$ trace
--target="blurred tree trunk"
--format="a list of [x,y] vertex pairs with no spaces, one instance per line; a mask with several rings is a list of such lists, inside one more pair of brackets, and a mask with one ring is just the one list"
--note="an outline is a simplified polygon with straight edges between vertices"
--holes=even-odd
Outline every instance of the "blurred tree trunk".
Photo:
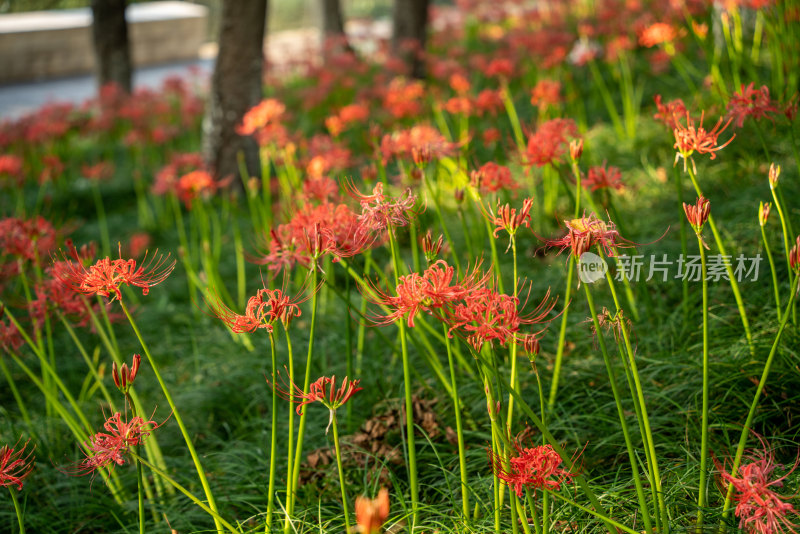
[[206,162],[218,178],[238,175],[238,154],[243,151],[248,171],[252,177],[260,174],[258,146],[252,138],[239,136],[235,130],[245,113],[262,100],[262,81],[264,65],[263,53],[267,8],[267,0],[223,0],[217,58],[203,126],[203,151]]
[[344,20],[340,0],[321,0],[322,4],[322,28],[323,50],[324,54],[352,51],[347,40],[344,25]]
[[409,66],[411,75],[416,78],[425,78],[425,66],[420,53],[425,50],[427,35],[429,0],[394,0],[393,27],[392,43],[395,54],[404,59]]
[[92,31],[96,62],[96,73],[99,87],[112,82],[117,84],[128,93],[132,89],[132,72],[127,22],[125,18],[126,0],[92,0],[91,5],[93,17]]

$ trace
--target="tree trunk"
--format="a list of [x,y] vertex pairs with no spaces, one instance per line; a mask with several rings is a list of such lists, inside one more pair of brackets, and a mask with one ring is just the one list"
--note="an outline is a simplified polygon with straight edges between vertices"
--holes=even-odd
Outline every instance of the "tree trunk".
[[395,53],[405,60],[409,67],[411,75],[416,78],[425,78],[425,66],[421,54],[425,49],[427,34],[429,0],[394,0],[392,45]]
[[243,152],[249,174],[257,177],[260,173],[258,147],[253,138],[240,136],[235,131],[244,114],[261,100],[264,59],[263,53],[267,6],[267,0],[223,0],[219,39],[219,48],[203,128],[204,135],[203,144],[204,158],[216,177],[223,178],[239,174],[238,153]]
[[132,73],[127,23],[125,17],[126,0],[92,0],[91,5],[93,17],[92,31],[96,62],[96,73],[99,86],[114,82],[127,92],[131,92],[132,84]]
[[322,6],[322,43],[324,56],[345,52],[352,52],[346,36],[343,17],[340,0],[321,0]]

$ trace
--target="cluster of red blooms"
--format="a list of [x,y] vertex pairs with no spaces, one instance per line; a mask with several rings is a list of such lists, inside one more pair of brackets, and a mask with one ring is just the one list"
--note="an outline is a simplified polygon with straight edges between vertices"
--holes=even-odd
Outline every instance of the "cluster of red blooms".
[[232,178],[228,178],[216,181],[208,170],[202,157],[199,153],[175,153],[168,164],[161,168],[156,175],[154,183],[151,189],[152,193],[157,195],[174,194],[183,202],[187,209],[191,209],[193,201],[198,198],[206,198],[212,196],[220,189],[225,187],[231,182]]
[[299,305],[306,301],[319,288],[312,288],[312,294],[305,295],[306,286],[303,286],[295,297],[290,297],[286,292],[286,288],[278,289],[271,289],[263,288],[258,290],[255,295],[249,298],[243,315],[234,312],[218,299],[207,303],[213,314],[227,324],[234,333],[250,333],[262,328],[268,332],[272,332],[275,321],[280,320],[287,329],[293,317],[298,317],[302,314]]
[[383,107],[396,119],[419,116],[422,111],[422,100],[425,94],[425,86],[419,81],[413,81],[398,77],[391,81],[383,97]]
[[103,426],[106,432],[99,432],[89,438],[84,445],[88,450],[86,457],[75,468],[76,474],[82,475],[92,473],[103,467],[112,468],[116,465],[125,465],[125,455],[131,447],[135,447],[144,441],[153,430],[161,426],[152,420],[146,421],[142,418],[137,416],[128,421],[123,420],[122,415],[118,412],[107,419]]
[[564,223],[568,231],[563,238],[552,240],[546,240],[546,247],[551,248],[558,248],[560,253],[568,249],[576,259],[595,245],[599,246],[607,256],[614,256],[616,247],[632,246],[627,240],[622,239],[613,222],[601,220],[593,213],[588,216],[570,220],[565,220]]
[[452,155],[456,149],[456,145],[447,141],[437,129],[427,125],[416,125],[409,129],[396,131],[390,134],[384,135],[381,141],[380,149],[384,165],[393,157],[410,161],[418,159],[422,153],[428,161]]
[[55,248],[57,239],[57,233],[52,224],[41,216],[37,216],[30,219],[12,218],[0,219],[0,255],[7,263],[0,265],[0,283],[6,277],[18,274],[18,265],[16,261],[8,261],[19,259],[30,262],[38,262]]
[[769,89],[765,85],[758,89],[755,89],[755,84],[751,82],[747,87],[741,86],[740,92],[733,94],[728,103],[728,117],[733,119],[735,127],[740,128],[743,126],[745,120],[750,117],[757,120],[775,113],[779,112],[778,108],[770,99]]
[[308,145],[308,156],[309,160],[306,165],[306,169],[310,178],[317,178],[322,176],[333,170],[342,170],[352,166],[352,160],[351,151],[327,135],[319,134],[312,137]]
[[754,534],[775,534],[783,532],[796,532],[794,523],[789,520],[788,516],[797,514],[796,508],[772,489],[781,487],[787,476],[797,467],[797,462],[784,476],[773,478],[774,471],[785,467],[776,463],[772,450],[760,437],[764,450],[752,451],[746,463],[740,467],[737,476],[731,476],[715,458],[715,462],[724,481],[734,487],[735,514],[740,520],[740,528]]
[[542,332],[526,335],[521,332],[522,327],[549,322],[547,318],[555,304],[549,297],[549,291],[534,311],[523,313],[527,301],[523,304],[518,298],[498,292],[494,287],[494,279],[490,272],[481,272],[479,263],[460,279],[456,277],[454,268],[441,259],[421,273],[412,273],[400,277],[394,295],[384,292],[374,287],[368,288],[367,295],[376,303],[388,309],[388,313],[382,315],[374,314],[372,320],[377,324],[388,324],[405,317],[409,327],[414,327],[414,320],[418,313],[425,312],[447,323],[449,333],[461,336],[476,350],[480,350],[485,343],[505,345],[512,343],[527,343],[529,335],[538,336]]
[[683,117],[687,116],[687,109],[684,103],[681,99],[676,99],[664,104],[662,102],[662,96],[658,94],[653,98],[657,107],[657,112],[654,116],[655,119],[664,123],[671,131],[678,127],[678,120]]
[[540,124],[535,133],[529,135],[523,162],[526,165],[533,165],[540,167],[550,164],[556,164],[561,162],[561,158],[566,152],[570,139],[578,136],[577,126],[572,119],[551,119]]
[[277,99],[267,98],[252,108],[244,115],[241,123],[236,130],[239,135],[248,136],[253,134],[260,146],[267,146],[271,144],[283,146],[288,139],[288,132],[283,124],[285,109],[285,105]]
[[32,450],[26,453],[26,449],[29,442],[26,442],[19,448],[19,442],[12,447],[5,445],[0,448],[0,486],[11,487],[16,486],[18,491],[22,489],[24,479],[30,474],[34,467],[35,463]]
[[310,384],[308,393],[306,393],[294,383],[289,384],[286,389],[279,388],[276,383],[275,387],[282,396],[291,402],[297,402],[296,412],[300,414],[303,406],[315,402],[319,402],[333,412],[344,404],[357,392],[364,388],[359,387],[360,380],[350,380],[346,376],[342,381],[340,386],[337,390],[336,377],[321,377]]
[[583,184],[591,190],[589,191],[595,191],[601,189],[614,189],[619,191],[625,188],[622,182],[622,175],[620,169],[614,166],[606,166],[605,161],[602,166],[596,166],[589,168]]
[[9,154],[4,155],[0,155],[0,187],[19,186],[24,182],[23,163],[22,159],[17,156]]
[[699,124],[697,126],[687,111],[686,116],[686,126],[676,119],[674,131],[676,155],[675,164],[679,158],[683,158],[685,169],[687,160],[691,160],[694,168],[693,154],[709,154],[712,160],[716,158],[716,152],[728,145],[735,138],[734,133],[728,141],[720,145],[718,138],[733,119],[729,119],[724,125],[721,117],[712,130],[708,131],[703,126],[704,112],[701,116]]
[[142,288],[142,295],[147,295],[150,287],[164,281],[174,268],[176,261],[169,261],[169,257],[153,254],[148,260],[146,256],[139,267],[134,259],[122,260],[121,245],[119,245],[119,259],[102,258],[93,265],[85,266],[83,260],[74,246],[68,248],[69,259],[62,251],[61,255],[62,261],[58,262],[60,267],[54,270],[53,274],[60,282],[76,292],[88,295],[101,295],[108,298],[113,295],[112,299],[123,300],[120,288],[123,284]]
[[356,103],[347,105],[339,109],[338,113],[330,116],[325,119],[325,123],[326,127],[332,136],[337,137],[350,126],[355,124],[364,123],[369,116],[369,109],[365,104]]
[[552,491],[560,490],[562,484],[571,482],[571,478],[576,476],[562,466],[563,460],[550,444],[530,447],[525,445],[521,436],[524,432],[512,441],[516,452],[508,460],[508,467],[506,467],[501,456],[490,453],[490,460],[496,476],[503,481],[515,492],[518,497],[523,497],[523,489],[544,489]]
[[512,178],[511,171],[508,167],[492,162],[488,162],[470,173],[470,185],[476,188],[482,193],[495,193],[502,190],[516,190],[521,186]]

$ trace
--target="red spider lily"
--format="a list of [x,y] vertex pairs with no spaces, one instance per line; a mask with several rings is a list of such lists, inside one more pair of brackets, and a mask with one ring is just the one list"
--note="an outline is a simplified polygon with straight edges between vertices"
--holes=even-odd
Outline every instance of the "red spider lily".
[[113,293],[113,299],[122,300],[122,295],[119,287],[124,284],[142,288],[142,295],[147,295],[151,287],[165,280],[173,270],[176,262],[169,261],[169,257],[153,255],[148,259],[146,255],[142,262],[142,266],[137,267],[135,259],[125,260],[121,258],[121,243],[119,249],[120,258],[113,260],[107,257],[99,260],[87,269],[83,264],[74,245],[69,251],[72,261],[68,260],[62,251],[62,268],[53,271],[54,276],[60,281],[74,291],[88,295],[100,295],[108,297]]
[[771,163],[768,175],[768,179],[770,187],[770,189],[774,189],[777,186],[781,170],[781,166]]
[[[676,141],[673,148],[677,149],[675,164],[681,156],[684,158],[684,171],[686,168],[686,160],[690,160],[693,153],[704,154],[709,154],[712,160],[716,158],[716,152],[727,146],[735,137],[735,133],[725,144],[718,145],[718,137],[727,127],[731,123],[732,118],[727,121],[723,127],[723,120],[721,117],[712,130],[708,131],[703,128],[704,112],[701,115],[699,126],[695,126],[695,124],[687,111],[686,118],[686,127],[677,122],[673,131]],[[694,165],[694,161],[692,160],[694,171]]]
[[657,22],[643,29],[639,34],[639,44],[648,48],[661,44],[674,42],[679,36],[679,32],[671,25],[663,22]]
[[800,275],[800,236],[797,236],[795,245],[791,248],[789,256],[790,267],[796,274]]
[[748,458],[749,462],[741,466],[736,477],[729,474],[721,463],[714,458],[716,466],[725,482],[732,485],[735,491],[734,499],[736,503],[735,514],[740,520],[740,527],[750,533],[763,534],[773,534],[785,532],[796,532],[795,525],[786,516],[798,514],[794,507],[771,488],[783,487],[783,481],[796,469],[798,462],[783,476],[771,480],[774,470],[784,468],[784,466],[775,462],[772,450],[759,435],[763,450],[752,451]]
[[35,447],[26,454],[26,449],[30,439],[20,447],[18,441],[12,448],[7,445],[0,448],[0,486],[10,487],[16,485],[18,491],[22,489],[24,479],[30,474],[34,467],[35,461],[33,454]]
[[620,169],[614,166],[610,166],[606,167],[605,161],[602,166],[596,166],[589,168],[584,184],[591,189],[589,191],[595,191],[601,189],[614,189],[619,191],[625,188],[622,182],[622,175]]
[[34,261],[49,253],[55,247],[58,234],[53,225],[41,216],[28,219],[10,218],[0,219],[0,255],[9,256]]
[[491,345],[496,341],[503,346],[524,340],[524,336],[520,333],[521,326],[546,323],[553,319],[547,319],[558,299],[550,299],[550,289],[534,310],[523,313],[530,295],[531,285],[529,284],[526,296],[524,301],[512,296],[500,293],[489,287],[483,286],[468,292],[460,303],[456,304],[446,317],[450,325],[449,333],[455,333],[465,338],[470,345],[478,352],[487,341]]
[[548,164],[560,163],[562,156],[565,152],[570,139],[578,136],[577,127],[574,121],[570,119],[553,119],[542,123],[534,134],[529,136],[526,150],[523,159],[523,164],[542,167]]
[[360,224],[371,232],[378,233],[390,227],[400,227],[408,225],[412,216],[417,198],[408,188],[400,197],[389,197],[383,194],[383,182],[378,182],[374,187],[371,195],[365,195],[359,192],[351,182],[347,182],[345,186],[352,197],[358,200],[363,211],[358,218]]
[[[683,202],[683,209],[690,224],[698,236],[700,236],[702,229],[710,214],[710,201],[701,195],[693,206]],[[709,248],[706,244],[704,247]]]
[[760,203],[759,210],[759,222],[762,227],[765,225],[769,217],[771,209],[771,203],[767,202],[768,203]]
[[518,183],[512,179],[510,168],[490,161],[470,173],[470,184],[483,193],[494,193],[503,189],[514,190],[520,187]]
[[681,99],[676,99],[671,101],[666,104],[662,104],[662,98],[660,94],[656,94],[654,100],[658,110],[654,117],[655,119],[664,123],[671,131],[678,127],[678,118],[686,115],[688,113],[684,103]]
[[444,236],[440,234],[438,238],[435,242],[429,229],[420,240],[423,252],[427,262],[429,263],[433,262],[440,253],[443,247],[443,242]]
[[108,162],[98,162],[97,164],[91,165],[86,164],[82,166],[82,173],[84,177],[91,181],[97,182],[104,181],[111,179],[114,173],[114,167],[112,163]]
[[388,517],[390,505],[389,500],[389,494],[387,488],[381,488],[376,499],[371,499],[360,496],[356,498],[355,505],[356,523],[361,534],[380,534],[382,526]]
[[569,147],[570,157],[573,163],[577,163],[580,159],[582,155],[583,151],[584,145],[583,139],[574,139],[570,141]]
[[383,108],[387,110],[394,118],[415,117],[419,115],[422,109],[422,105],[421,101],[425,94],[425,89],[423,84],[418,81],[410,81],[406,79],[398,77],[393,79],[390,83],[383,99]]
[[[518,213],[517,208],[511,208],[509,204],[500,205],[499,200],[495,213],[483,211],[485,215],[491,224],[497,225],[493,233],[494,237],[498,237],[498,232],[505,230],[511,238],[516,234],[517,230],[522,226],[530,228],[530,214],[533,204],[533,198],[525,198],[522,205]],[[508,243],[510,248],[511,242]]]
[[479,115],[488,114],[493,116],[503,109],[504,105],[500,90],[484,89],[477,96],[474,103]]
[[8,154],[6,155],[0,155],[0,186],[7,185],[11,185],[11,181],[15,185],[19,186],[24,182],[23,163],[21,158],[17,156]]
[[296,412],[300,416],[303,406],[318,401],[330,410],[330,417],[327,432],[333,420],[334,412],[343,405],[357,392],[364,388],[359,387],[360,379],[350,380],[346,376],[342,381],[341,385],[337,391],[336,386],[336,379],[335,375],[331,377],[321,377],[314,382],[310,384],[308,393],[303,392],[301,388],[293,383],[288,383],[285,389],[278,387],[277,384],[273,384],[279,394],[290,402],[297,402]]
[[555,491],[560,490],[563,483],[570,483],[575,474],[561,467],[563,460],[550,444],[531,447],[526,447],[523,443],[524,430],[512,442],[516,452],[508,460],[508,468],[504,467],[503,458],[490,452],[490,462],[497,477],[504,481],[519,497],[523,497],[523,488],[544,489]]
[[545,109],[550,106],[554,106],[560,103],[561,99],[560,93],[561,89],[561,83],[558,81],[543,79],[538,81],[531,92],[531,104]]
[[246,112],[242,119],[242,123],[235,129],[239,135],[251,135],[267,126],[280,121],[286,108],[283,103],[273,98],[269,98],[263,100],[258,104]]
[[4,305],[0,307],[0,349],[11,352],[17,351],[24,344],[24,339],[13,322],[6,323],[2,319],[5,309]]
[[409,129],[396,131],[382,137],[380,148],[384,165],[393,157],[404,159],[412,159],[414,151],[427,153],[431,159],[438,159],[455,153],[457,145],[447,141],[443,135],[437,129],[427,125],[417,125]]
[[201,170],[205,168],[205,164],[202,155],[198,153],[177,153],[172,155],[170,163],[161,169],[156,175],[151,191],[157,195],[163,195],[169,192],[177,193],[177,185],[180,177],[197,170]]
[[594,213],[589,215],[563,222],[569,231],[564,237],[554,240],[545,240],[545,247],[559,248],[559,254],[569,248],[576,259],[595,245],[599,245],[607,256],[615,256],[615,248],[622,246],[632,246],[629,242],[621,238],[613,221],[601,221]]
[[728,103],[728,117],[735,120],[734,124],[736,128],[741,128],[746,118],[751,117],[758,119],[765,117],[769,117],[770,114],[779,112],[779,108],[770,101],[769,88],[765,85],[756,90],[752,82],[746,87],[742,85],[739,93],[734,93],[731,97]]
[[387,325],[407,315],[407,326],[414,327],[414,319],[419,312],[425,312],[443,319],[448,308],[454,306],[471,292],[483,287],[491,277],[490,273],[481,273],[479,262],[460,280],[454,281],[456,271],[443,260],[439,260],[425,270],[422,274],[412,273],[400,277],[396,290],[396,296],[388,294],[375,287],[369,288],[368,298],[377,303],[390,309],[387,315],[376,315],[371,318],[376,325]]
[[116,362],[113,362],[112,367],[112,375],[115,385],[121,392],[126,393],[134,381],[138,372],[141,360],[141,356],[138,354],[134,354],[131,367],[129,369],[126,362],[122,364],[121,368],[118,368]]
[[90,450],[86,454],[86,458],[75,467],[75,474],[83,475],[95,472],[98,468],[107,467],[112,468],[116,465],[124,465],[125,461],[124,455],[130,448],[138,445],[144,441],[152,431],[161,426],[152,420],[146,421],[142,418],[137,416],[128,421],[123,420],[121,414],[117,412],[106,420],[103,426],[106,432],[99,432],[92,436],[83,444]]
[[191,209],[193,200],[202,197],[209,197],[214,195],[218,189],[225,187],[231,182],[231,178],[218,181],[213,178],[210,173],[203,170],[195,170],[180,177],[176,184],[176,192],[179,199],[183,202],[187,209]]
[[314,287],[310,293],[306,294],[308,280],[306,280],[296,296],[292,298],[286,294],[286,278],[282,289],[273,289],[263,288],[258,290],[255,295],[249,298],[247,302],[244,315],[237,314],[229,308],[218,298],[212,302],[205,300],[213,315],[220,319],[228,325],[234,333],[249,333],[254,332],[258,329],[265,329],[272,333],[274,321],[280,320],[287,329],[293,317],[298,317],[302,314],[299,305],[306,301],[318,290],[320,286]]

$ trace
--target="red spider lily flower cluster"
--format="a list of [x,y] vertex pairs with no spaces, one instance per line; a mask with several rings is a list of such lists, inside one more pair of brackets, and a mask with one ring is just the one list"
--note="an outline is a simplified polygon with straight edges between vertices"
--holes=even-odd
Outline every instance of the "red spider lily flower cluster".
[[478,190],[482,193],[495,193],[501,190],[516,190],[521,186],[511,177],[511,171],[508,167],[492,162],[488,162],[470,173],[470,185]]
[[439,235],[438,239],[434,240],[431,231],[428,230],[425,235],[420,240],[423,252],[427,262],[430,263],[434,262],[442,250],[444,243],[443,244],[444,235]]
[[570,483],[575,474],[562,467],[563,460],[550,444],[531,447],[524,446],[520,435],[512,441],[515,450],[514,454],[508,460],[508,467],[504,467],[504,462],[501,456],[490,452],[490,460],[493,470],[497,477],[506,483],[518,497],[523,497],[523,488],[536,489],[545,489],[553,491],[559,491],[563,483]]
[[561,162],[561,158],[565,152],[570,139],[578,136],[577,127],[573,119],[551,119],[541,124],[533,135],[529,136],[526,150],[522,160],[525,165],[534,165],[538,167],[542,167],[548,164],[556,164]]
[[3,155],[0,155],[0,187],[3,187],[13,185],[19,186],[24,182],[23,163],[22,159],[14,155],[7,154]]
[[205,169],[205,163],[201,154],[197,153],[176,153],[171,156],[170,162],[157,172],[151,192],[156,195],[164,195],[170,192],[177,193],[178,184],[180,177],[195,171]]
[[[417,314],[424,312],[446,323],[450,335],[456,334],[465,339],[477,351],[486,343],[506,345],[510,343],[530,342],[526,334],[521,333],[522,327],[549,322],[548,316],[555,305],[555,300],[550,300],[549,290],[541,302],[533,311],[525,312],[530,285],[524,303],[518,298],[498,292],[492,287],[493,278],[490,272],[482,273],[478,263],[460,279],[456,278],[455,269],[440,259],[423,272],[400,276],[395,295],[386,293],[375,287],[365,288],[367,298],[389,310],[384,314],[374,314],[371,319],[375,325],[386,325],[404,317],[409,328],[415,326],[414,320]],[[533,335],[539,337],[541,331]]]
[[428,125],[416,125],[409,129],[396,131],[392,133],[384,135],[381,141],[380,148],[384,165],[393,157],[408,160],[413,160],[415,154],[426,154],[428,161],[451,155],[455,153],[457,145],[446,140],[439,130]]
[[[693,206],[683,202],[683,209],[690,224],[698,236],[701,236],[702,228],[708,219],[710,212],[710,201],[701,195]],[[706,249],[710,248],[704,243]]]
[[112,163],[108,162],[98,162],[97,164],[91,165],[86,164],[82,166],[82,175],[89,180],[94,182],[98,182],[110,180],[114,174],[114,167]]
[[[687,111],[685,127],[678,121],[673,131],[676,142],[673,147],[677,150],[675,161],[676,165],[679,158],[684,158],[684,171],[686,167],[686,161],[691,160],[694,153],[703,154],[709,154],[712,160],[716,158],[716,152],[725,147],[736,137],[734,133],[727,142],[719,145],[718,136],[725,130],[733,119],[729,119],[723,126],[723,118],[719,119],[714,128],[710,132],[703,128],[704,112],[701,116],[700,122],[697,127]],[[696,170],[692,159],[693,170]]]
[[264,329],[272,333],[275,321],[280,320],[287,329],[293,317],[299,317],[302,313],[299,305],[308,300],[320,287],[312,288],[311,293],[306,294],[306,284],[304,283],[297,296],[291,298],[286,292],[286,288],[278,289],[259,289],[254,296],[249,298],[243,315],[235,313],[218,299],[212,302],[206,301],[214,316],[220,319],[228,325],[234,333],[252,333],[259,329]]
[[16,326],[13,322],[6,323],[3,319],[5,309],[4,305],[0,307],[0,347],[3,351],[14,352],[18,350],[23,344],[24,340]]
[[378,233],[390,227],[400,227],[408,225],[416,203],[417,197],[408,189],[399,197],[390,197],[383,192],[384,187],[382,182],[378,182],[374,187],[372,193],[367,195],[360,193],[352,183],[348,184],[350,195],[358,201],[362,210],[361,215],[357,218],[360,225],[372,232]]
[[349,400],[354,394],[363,389],[359,387],[360,379],[350,380],[346,376],[342,381],[340,387],[336,389],[336,376],[331,377],[321,377],[314,382],[310,384],[308,393],[304,392],[300,387],[293,383],[289,383],[285,388],[278,388],[277,383],[273,385],[281,396],[291,402],[297,402],[296,412],[300,415],[304,406],[318,401],[330,411],[330,418],[326,434],[332,423],[335,411]]
[[561,83],[555,80],[543,79],[538,81],[531,92],[531,104],[545,109],[548,107],[558,105],[561,101],[560,90],[561,92]]
[[33,449],[26,452],[29,440],[19,447],[19,442],[12,447],[6,445],[0,448],[0,486],[10,487],[16,486],[18,491],[23,488],[24,479],[29,476],[35,465],[35,460],[33,456]]
[[621,237],[612,221],[602,221],[593,213],[588,216],[570,220],[565,220],[564,223],[567,228],[568,232],[565,236],[559,239],[545,241],[546,247],[559,249],[559,254],[568,248],[577,260],[584,253],[596,245],[600,246],[607,256],[615,256],[615,248],[633,246]]
[[380,534],[383,525],[389,516],[390,506],[388,489],[382,488],[379,492],[376,499],[360,496],[356,498],[355,505],[356,523],[361,534]]
[[236,130],[239,135],[248,136],[253,135],[260,146],[266,146],[273,144],[283,146],[288,140],[289,136],[282,122],[286,108],[283,103],[272,97],[264,100],[246,112]]
[[369,108],[363,104],[358,103],[343,106],[337,114],[330,116],[325,119],[325,123],[326,127],[332,136],[336,137],[342,133],[348,126],[365,122],[369,116]]
[[728,103],[728,116],[734,120],[734,124],[736,128],[741,128],[747,118],[751,117],[757,120],[764,117],[769,117],[769,114],[778,113],[779,111],[778,107],[771,101],[768,87],[765,85],[757,90],[752,82],[746,87],[742,85],[739,92],[732,95]]
[[124,465],[125,461],[124,455],[129,449],[142,443],[150,434],[154,430],[161,426],[152,420],[146,421],[142,418],[137,416],[128,421],[123,420],[121,414],[117,412],[106,420],[103,426],[106,432],[97,432],[84,444],[89,450],[86,454],[86,458],[76,466],[75,472],[80,475],[92,473],[103,467],[113,467],[117,465]]
[[639,34],[639,45],[649,48],[664,43],[673,43],[679,36],[679,32],[670,24],[662,22],[657,22],[643,29]]
[[162,282],[167,278],[174,268],[176,261],[169,261],[169,256],[152,255],[149,259],[145,257],[139,267],[134,259],[127,260],[121,258],[121,243],[119,249],[120,258],[113,260],[107,257],[99,260],[88,268],[84,266],[78,253],[74,246],[69,249],[70,261],[62,251],[62,268],[53,271],[54,276],[73,291],[88,295],[101,295],[108,298],[113,294],[113,299],[121,300],[122,296],[120,288],[123,284],[142,288],[142,295],[147,295],[150,287]]
[[57,233],[52,224],[39,215],[30,219],[10,218],[0,219],[0,256],[19,258],[29,261],[35,261],[50,253],[56,247]]
[[589,168],[584,184],[592,191],[603,189],[614,189],[619,191],[625,188],[622,182],[622,175],[620,169],[614,166],[610,166],[606,167],[605,161],[602,166],[596,166]]
[[784,468],[784,466],[775,462],[773,452],[760,436],[764,450],[752,451],[748,458],[749,462],[741,466],[736,477],[728,473],[723,466],[715,458],[715,463],[723,480],[734,487],[735,514],[740,520],[740,528],[750,533],[761,534],[776,534],[784,532],[796,532],[794,523],[789,520],[788,516],[797,514],[796,508],[773,490],[782,486],[785,479],[798,466],[797,462],[785,475],[773,479],[775,470]]
[[[519,228],[523,226],[530,228],[530,214],[533,204],[533,199],[529,197],[523,200],[522,206],[518,212],[516,208],[511,208],[509,204],[502,205],[498,202],[496,213],[488,212],[483,212],[489,221],[496,226],[493,233],[494,237],[498,237],[498,232],[505,230],[511,238],[514,236]],[[509,248],[511,243],[509,241]]]
[[419,115],[422,109],[422,100],[425,94],[425,86],[420,82],[399,77],[394,79],[390,82],[383,99],[383,107],[395,118],[415,117]]
[[127,363],[123,363],[119,369],[114,361],[112,367],[112,377],[117,388],[125,395],[132,385],[138,373],[142,356],[138,354],[134,354],[132,360],[132,364],[130,368],[128,367]]
[[661,121],[671,130],[677,128],[679,118],[687,115],[687,109],[682,99],[676,99],[662,105],[662,96],[658,94],[653,98],[657,107],[657,112],[654,116],[654,119]]
[[178,198],[183,202],[187,209],[191,209],[193,200],[200,198],[207,198],[214,195],[218,190],[225,187],[232,181],[232,177],[221,180],[215,180],[211,174],[204,170],[195,170],[180,177],[175,185],[175,188]]

